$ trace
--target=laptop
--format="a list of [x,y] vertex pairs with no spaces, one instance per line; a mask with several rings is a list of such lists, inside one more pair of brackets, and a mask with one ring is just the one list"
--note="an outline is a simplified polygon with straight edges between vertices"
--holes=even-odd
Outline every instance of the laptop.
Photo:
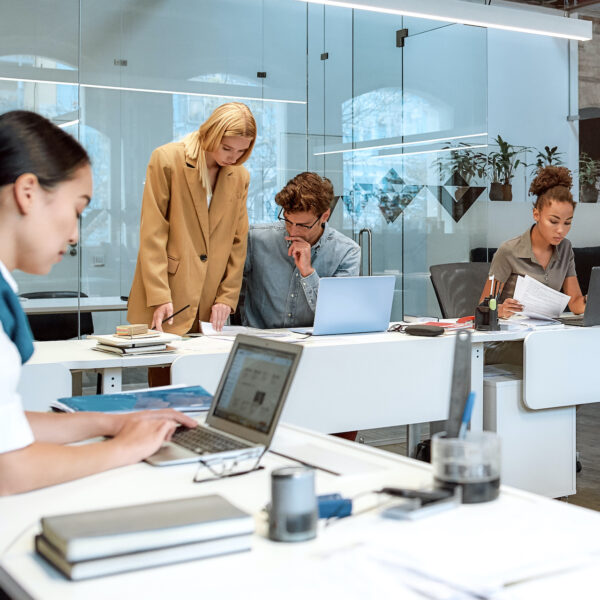
[[291,328],[292,332],[310,334],[314,336],[340,334],[376,332],[386,331],[389,325],[392,307],[395,284],[395,276],[365,276],[363,277],[332,277],[320,279],[313,327]]
[[564,317],[559,317],[557,320],[566,325],[575,326],[581,326],[588,327],[600,325],[600,265],[592,268],[588,289],[587,300],[583,315],[571,315]]
[[165,442],[157,452],[146,459],[149,464],[160,466],[202,461],[210,463],[228,459],[243,460],[260,457],[269,447],[302,353],[302,347],[296,344],[270,340],[239,334],[236,338],[208,413],[205,423],[195,428],[178,428],[169,442]]

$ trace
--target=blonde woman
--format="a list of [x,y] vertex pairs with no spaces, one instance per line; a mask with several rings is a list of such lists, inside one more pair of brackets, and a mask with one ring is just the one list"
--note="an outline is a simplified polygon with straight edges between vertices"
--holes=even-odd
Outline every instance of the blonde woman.
[[[236,308],[241,285],[246,252],[248,225],[246,202],[250,175],[242,165],[251,154],[256,138],[256,124],[250,109],[242,103],[228,103],[218,107],[199,129],[182,140],[164,145],[154,150],[148,166],[142,204],[139,253],[129,300],[127,319],[132,323],[146,323],[154,328],[180,334],[198,330],[198,319],[211,322],[217,330],[221,330],[227,318]],[[186,306],[185,310],[171,317]]]

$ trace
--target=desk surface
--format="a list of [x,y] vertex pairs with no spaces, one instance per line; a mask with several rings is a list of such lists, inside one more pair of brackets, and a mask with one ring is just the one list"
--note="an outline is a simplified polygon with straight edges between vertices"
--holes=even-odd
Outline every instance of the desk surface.
[[[324,527],[321,521],[318,539],[300,544],[273,543],[264,538],[265,524],[261,509],[269,499],[270,470],[293,462],[269,452],[264,458],[265,470],[219,482],[192,484],[195,465],[155,468],[143,463],[34,492],[0,499],[0,583],[17,599],[25,598],[87,600],[136,597],[155,599],[185,594],[208,598],[297,598],[334,596],[360,599],[389,596],[390,589],[403,599],[442,598],[441,594],[425,596],[405,587],[406,583],[431,586],[431,575],[459,584],[492,590],[512,580],[531,578],[525,583],[504,588],[492,597],[496,600],[544,598],[584,598],[600,584],[600,514],[504,487],[499,500],[487,504],[464,506],[414,522],[382,520],[374,510]],[[33,542],[40,516],[218,492],[256,517],[257,529],[250,552],[74,583],[65,580],[33,553]],[[317,469],[317,493],[340,492],[350,497],[388,485],[419,487],[431,482],[430,466],[365,446],[283,425],[278,430],[272,449],[338,473]],[[368,495],[355,502],[361,509],[373,504],[373,496]],[[414,574],[414,569],[429,574],[429,582]],[[584,567],[553,575],[556,571]]]
[[53,298],[31,299],[21,298],[21,305],[26,314],[44,314],[67,313],[75,313],[79,310],[87,312],[116,311],[123,311],[127,310],[127,302],[120,299],[120,297],[82,297],[80,298]]

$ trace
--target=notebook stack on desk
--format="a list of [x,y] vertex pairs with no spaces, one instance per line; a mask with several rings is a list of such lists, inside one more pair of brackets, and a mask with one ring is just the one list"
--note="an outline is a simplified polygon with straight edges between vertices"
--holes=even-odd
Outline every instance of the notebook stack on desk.
[[163,353],[174,352],[175,348],[168,345],[171,342],[180,339],[178,335],[154,331],[151,330],[147,333],[128,336],[120,335],[105,335],[87,336],[97,340],[97,345],[92,348],[94,350],[121,355],[135,355],[155,353]]
[[71,580],[78,580],[249,550],[254,526],[253,518],[218,495],[207,495],[153,503],[41,518],[42,533],[35,537],[36,552]]

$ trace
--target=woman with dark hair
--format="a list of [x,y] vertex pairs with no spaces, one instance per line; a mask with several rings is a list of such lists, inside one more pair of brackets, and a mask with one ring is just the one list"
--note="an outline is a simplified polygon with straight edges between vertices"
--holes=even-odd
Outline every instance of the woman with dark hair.
[[[570,296],[569,307],[574,314],[583,313],[585,308],[585,298],[582,294],[576,275],[573,250],[570,242],[566,237],[572,225],[575,203],[571,194],[572,178],[568,168],[555,166],[547,166],[539,170],[530,187],[530,194],[537,196],[533,209],[533,218],[535,223],[521,235],[503,243],[495,254],[490,267],[489,275],[501,284],[499,298],[498,313],[500,317],[508,318],[514,314],[523,310],[521,304],[513,298],[517,277],[521,275],[529,275],[545,285]],[[482,299],[489,295],[491,283],[488,279],[482,295]]]
[[[14,111],[0,115],[0,495],[19,493],[139,461],[155,452],[172,433],[178,423],[194,427],[195,421],[175,411],[168,410],[119,415],[98,413],[58,414],[24,411],[17,390],[22,365],[30,358],[34,349],[28,322],[16,294],[17,286],[10,272],[15,269],[34,274],[46,274],[64,255],[67,245],[78,241],[78,218],[90,201],[92,193],[92,178],[89,157],[77,141],[43,117],[27,111]],[[107,441],[77,446],[64,445],[99,436],[112,437]]]

